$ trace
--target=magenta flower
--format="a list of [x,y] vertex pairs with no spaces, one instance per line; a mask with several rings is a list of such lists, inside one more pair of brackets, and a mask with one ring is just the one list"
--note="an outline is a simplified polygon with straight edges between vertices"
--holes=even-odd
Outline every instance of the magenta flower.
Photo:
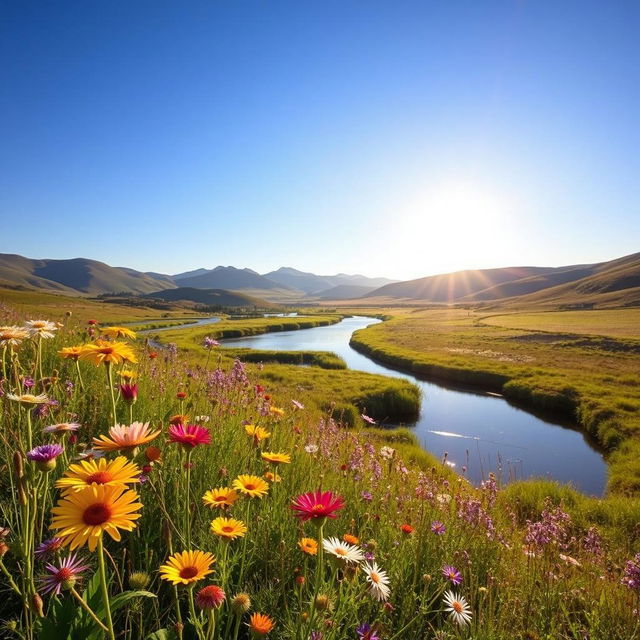
[[323,520],[328,517],[333,519],[336,518],[335,512],[344,508],[344,501],[342,497],[337,495],[330,491],[325,492],[317,491],[315,492],[310,492],[297,496],[291,504],[291,508],[297,513],[293,514],[303,522],[310,520]]
[[27,452],[26,455],[27,459],[37,464],[40,469],[43,470],[49,471],[55,468],[55,460],[63,451],[63,447],[58,444],[48,444],[36,447]]
[[442,522],[438,521],[434,521],[431,525],[431,530],[434,534],[439,535],[443,535],[446,531],[446,527]]
[[208,349],[219,346],[221,344],[216,340],[214,339],[209,336],[205,337],[203,342],[203,346]]
[[462,575],[455,567],[449,565],[445,565],[442,569],[442,573],[445,578],[454,585],[458,585],[462,583],[463,580]]
[[366,422],[375,426],[376,422],[374,419],[367,415],[363,413],[362,415],[361,413],[361,418]]
[[59,568],[48,563],[44,567],[50,574],[41,578],[41,587],[43,593],[53,593],[58,596],[62,589],[69,589],[73,588],[80,577],[83,571],[87,570],[90,566],[81,564],[82,560],[73,553],[61,561]]
[[130,404],[132,404],[136,402],[138,394],[138,384],[132,384],[124,383],[119,385],[121,395],[124,401]]
[[46,540],[38,545],[34,552],[36,556],[42,557],[48,555],[57,551],[61,549],[63,545],[64,538],[59,537],[56,537]]
[[191,424],[187,425],[178,424],[169,426],[169,438],[170,442],[180,444],[186,448],[193,448],[199,445],[207,444],[211,444],[211,437],[209,431],[203,427]]

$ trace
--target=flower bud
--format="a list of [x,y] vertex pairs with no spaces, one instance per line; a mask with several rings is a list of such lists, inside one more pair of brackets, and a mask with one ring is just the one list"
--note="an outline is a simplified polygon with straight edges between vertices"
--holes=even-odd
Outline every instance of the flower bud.
[[143,590],[147,588],[150,582],[150,576],[145,572],[132,572],[129,577],[129,584],[132,589],[137,590]]
[[319,594],[315,599],[314,603],[314,607],[319,611],[323,611],[327,610],[330,606],[330,601],[329,596],[323,594]]
[[232,599],[231,603],[231,607],[234,613],[239,616],[245,613],[250,609],[251,605],[251,601],[249,595],[245,593],[239,593]]
[[34,593],[32,597],[32,605],[35,610],[38,617],[44,617],[43,601],[41,597],[38,593]]

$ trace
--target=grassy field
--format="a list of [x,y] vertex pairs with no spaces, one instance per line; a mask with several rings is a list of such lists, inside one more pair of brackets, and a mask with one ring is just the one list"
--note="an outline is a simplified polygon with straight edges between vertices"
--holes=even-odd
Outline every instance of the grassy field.
[[[584,332],[575,331],[578,315],[572,312],[570,327],[553,318],[553,313],[541,314],[545,328],[554,323],[559,334],[489,325],[493,320],[463,309],[420,311],[356,332],[352,342],[357,349],[387,363],[424,375],[501,391],[508,397],[532,408],[552,411],[574,420],[599,441],[608,453],[609,471],[608,490],[613,493],[636,494],[640,489],[640,341],[615,336],[621,326],[609,312],[600,312],[597,323],[591,320],[591,312],[584,312]],[[607,324],[613,324],[613,334],[606,336],[583,335],[596,327],[605,332]],[[517,325],[520,321],[516,315],[506,317]]]

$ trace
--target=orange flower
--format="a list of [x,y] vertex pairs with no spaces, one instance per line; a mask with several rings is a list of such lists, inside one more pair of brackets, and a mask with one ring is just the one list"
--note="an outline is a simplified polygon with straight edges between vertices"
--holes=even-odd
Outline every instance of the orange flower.
[[190,417],[187,415],[181,414],[177,414],[172,416],[169,420],[169,424],[174,425],[183,424],[185,425],[189,423]]
[[262,637],[267,635],[272,630],[275,625],[274,621],[267,615],[259,613],[254,613],[251,617],[248,625],[252,634],[255,636]]
[[318,544],[316,540],[311,538],[303,538],[297,543],[301,551],[309,555],[317,555],[318,548]]
[[402,532],[408,535],[412,534],[414,530],[414,529],[411,525],[407,524],[403,524],[400,528]]
[[355,545],[359,544],[359,540],[356,536],[347,533],[343,535],[343,541],[348,543],[351,544]]

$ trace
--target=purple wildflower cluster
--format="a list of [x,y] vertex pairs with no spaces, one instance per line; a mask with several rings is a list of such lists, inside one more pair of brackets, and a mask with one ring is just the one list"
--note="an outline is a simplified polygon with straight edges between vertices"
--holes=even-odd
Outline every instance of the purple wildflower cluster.
[[527,528],[525,536],[525,541],[527,545],[540,549],[550,545],[555,545],[562,549],[566,548],[569,535],[568,531],[571,524],[571,519],[569,514],[563,511],[560,506],[552,507],[550,502],[546,501],[540,520],[535,522],[527,521]]
[[483,506],[481,500],[467,497],[459,497],[457,501],[458,510],[457,513],[458,518],[474,527],[481,527],[485,529],[487,537],[493,540],[496,536],[496,532],[495,525],[492,518],[488,512]]
[[625,565],[624,575],[621,581],[623,584],[639,593],[640,591],[640,553],[635,555],[633,559],[627,561]]

